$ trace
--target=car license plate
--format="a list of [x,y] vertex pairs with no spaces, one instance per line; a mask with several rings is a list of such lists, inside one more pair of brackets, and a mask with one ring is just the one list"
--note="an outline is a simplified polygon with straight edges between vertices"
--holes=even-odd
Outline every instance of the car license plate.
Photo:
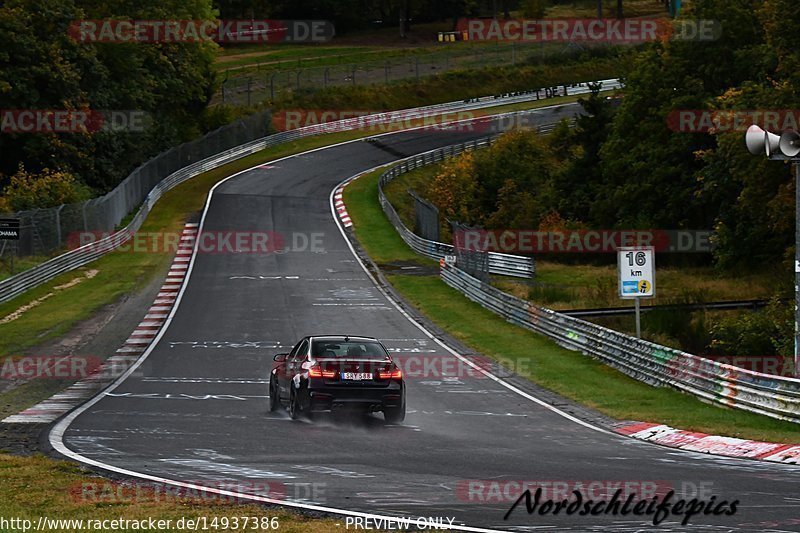
[[342,374],[342,378],[346,380],[372,380],[372,373],[350,373],[346,372]]

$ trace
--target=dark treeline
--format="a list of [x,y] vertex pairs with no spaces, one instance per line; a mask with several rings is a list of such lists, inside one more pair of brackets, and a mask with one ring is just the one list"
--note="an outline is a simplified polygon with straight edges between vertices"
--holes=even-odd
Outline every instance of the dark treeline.
[[800,54],[796,48],[800,14],[789,0],[698,0],[682,16],[720,20],[724,28],[721,39],[709,42],[660,41],[631,52],[625,74],[626,90],[617,102],[593,95],[582,102],[589,115],[580,119],[576,128],[561,127],[547,140],[526,133],[515,133],[485,153],[468,156],[467,176],[449,170],[438,177],[437,190],[465,191],[460,199],[445,194],[440,205],[446,215],[491,228],[554,228],[714,229],[716,236],[714,261],[721,269],[756,268],[790,262],[794,249],[794,182],[791,165],[748,154],[744,144],[744,128],[706,132],[677,131],[668,125],[677,110],[797,110],[800,102]]
[[209,0],[139,0],[132,2],[117,0],[8,0],[0,3],[0,30],[5,38],[0,53],[0,109],[9,110],[135,110],[147,113],[153,119],[145,132],[103,131],[90,135],[74,133],[1,133],[0,138],[0,189],[13,180],[12,194],[0,199],[0,210],[12,211],[80,200],[109,190],[134,167],[162,150],[198,135],[208,126],[204,112],[214,90],[214,43],[149,44],[121,43],[85,44],[74,39],[67,33],[71,23],[83,19],[127,18],[140,19],[208,19],[216,17]]
[[256,18],[323,19],[335,21],[337,33],[342,33],[379,26],[391,26],[398,25],[401,18],[405,19],[407,28],[412,27],[414,23],[450,20],[465,16],[491,16],[496,13],[500,16],[510,16],[512,11],[521,8],[521,0],[215,0],[215,5],[218,9],[222,18]]

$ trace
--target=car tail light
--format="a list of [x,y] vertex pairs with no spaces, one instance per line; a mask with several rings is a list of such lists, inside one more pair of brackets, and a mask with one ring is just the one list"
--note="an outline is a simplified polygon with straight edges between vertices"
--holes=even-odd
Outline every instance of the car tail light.
[[321,369],[319,365],[313,365],[308,369],[308,373],[309,377],[318,378],[333,378],[337,375],[335,370],[325,370]]
[[402,372],[399,368],[395,367],[392,369],[379,371],[378,374],[380,379],[402,379]]

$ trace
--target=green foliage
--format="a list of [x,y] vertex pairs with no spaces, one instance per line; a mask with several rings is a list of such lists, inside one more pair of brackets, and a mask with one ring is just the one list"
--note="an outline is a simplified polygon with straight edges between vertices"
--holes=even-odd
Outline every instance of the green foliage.
[[[585,111],[571,131],[562,123],[546,142],[534,134],[518,132],[507,135],[490,150],[472,156],[464,176],[450,176],[447,183],[459,185],[459,211],[465,222],[491,228],[552,228],[715,229],[713,262],[727,272],[760,268],[765,264],[784,264],[787,275],[793,270],[795,185],[791,166],[751,155],[743,148],[743,129],[696,132],[679,131],[670,117],[679,110],[722,112],[734,110],[796,110],[800,102],[800,53],[796,44],[800,26],[800,13],[789,0],[754,3],[750,0],[698,0],[685,7],[681,17],[718,20],[722,26],[722,37],[713,41],[663,40],[629,51],[625,61],[625,88],[620,99],[611,102],[594,92],[581,101]],[[742,354],[785,351],[792,340],[791,316],[775,302],[767,310],[709,323],[704,314],[650,313],[644,321],[653,334],[676,339],[686,348],[699,352],[709,349]],[[531,296],[543,300],[557,296],[552,289],[533,289]],[[779,276],[776,285],[785,285]]]
[[544,17],[546,9],[546,4],[545,0],[524,0],[521,4],[522,12],[523,17],[531,19],[540,19]]
[[492,147],[475,153],[469,152],[446,162],[434,179],[427,193],[444,218],[473,225],[480,225],[491,229],[536,227],[552,208],[553,197],[550,183],[555,167],[555,161],[544,139],[533,131],[515,130],[500,137]]
[[21,161],[30,172],[39,173],[45,168],[62,170],[99,192],[108,190],[138,164],[157,152],[202,133],[196,118],[203,110],[213,94],[215,81],[212,67],[216,45],[212,43],[82,43],[72,38],[67,30],[74,21],[85,19],[125,18],[142,19],[208,19],[216,17],[209,0],[144,0],[133,4],[119,1],[101,2],[94,0],[10,0],[0,5],[0,29],[5,37],[0,56],[0,109],[56,109],[133,110],[150,113],[152,126],[146,132],[114,131],[60,134],[42,133],[0,135],[0,186],[5,183]]
[[572,300],[575,296],[575,291],[572,287],[565,285],[546,284],[542,283],[536,283],[529,288],[527,296],[530,301],[540,305],[547,305],[552,303]]
[[765,309],[757,312],[745,312],[732,316],[727,316],[714,323],[711,329],[712,338],[709,347],[713,352],[721,354],[734,354],[744,356],[756,356],[777,354],[787,356],[793,352],[794,315],[793,304],[773,299]]
[[478,184],[474,174],[475,170],[474,152],[467,152],[458,157],[445,161],[433,181],[427,192],[439,211],[440,215],[446,219],[458,221],[465,220],[473,220],[478,214],[475,207],[475,199],[478,193]]
[[566,224],[594,228],[715,229],[714,261],[721,269],[751,268],[790,259],[793,251],[794,203],[794,182],[790,166],[751,156],[742,146],[743,129],[693,132],[680,130],[674,115],[681,110],[719,111],[723,110],[798,109],[800,55],[795,40],[800,27],[800,13],[784,0],[755,5],[749,0],[698,0],[685,7],[681,17],[718,20],[723,29],[720,39],[709,41],[662,40],[630,51],[623,57],[625,88],[620,99],[610,101],[594,92],[581,101],[585,111],[571,132],[562,124],[548,140],[549,154],[545,157],[532,146],[510,143],[491,152],[492,162],[475,161],[480,194],[467,210],[475,213],[468,222],[494,227],[539,227],[547,206]]
[[67,203],[72,203],[91,198],[91,191],[84,185],[80,183],[71,175],[62,171],[52,171],[46,168],[38,175],[27,172],[21,164],[18,171],[12,176],[8,185],[4,188],[0,197],[0,212],[13,212],[42,207],[52,207]]
[[488,150],[479,152],[475,159],[475,171],[480,189],[477,199],[478,212],[482,215],[477,222],[489,228],[523,228],[538,227],[541,220],[552,208],[554,198],[552,193],[551,178],[555,171],[555,161],[545,139],[531,131],[517,130],[504,135]]
[[198,123],[199,128],[204,132],[208,132],[234,122],[239,119],[243,118],[248,115],[250,111],[246,108],[240,107],[236,107],[223,104],[219,104],[205,108],[199,118]]
[[[486,3],[476,0],[278,0],[215,0],[223,18],[242,18],[261,17],[307,19],[311,18],[335,21],[337,34],[346,33],[360,29],[377,26],[396,26],[403,10],[408,21],[407,30],[411,23],[444,20],[478,14],[478,6]],[[508,5],[508,0],[504,0],[502,6]]]

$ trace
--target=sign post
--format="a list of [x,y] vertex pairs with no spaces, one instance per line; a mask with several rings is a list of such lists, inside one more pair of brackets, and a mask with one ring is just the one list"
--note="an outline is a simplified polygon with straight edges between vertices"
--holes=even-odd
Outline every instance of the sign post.
[[0,240],[20,240],[20,219],[0,218]]
[[621,299],[634,299],[635,307],[636,333],[637,338],[641,338],[640,311],[640,298],[651,298],[655,296],[655,260],[653,247],[619,247],[618,253],[619,294]]

